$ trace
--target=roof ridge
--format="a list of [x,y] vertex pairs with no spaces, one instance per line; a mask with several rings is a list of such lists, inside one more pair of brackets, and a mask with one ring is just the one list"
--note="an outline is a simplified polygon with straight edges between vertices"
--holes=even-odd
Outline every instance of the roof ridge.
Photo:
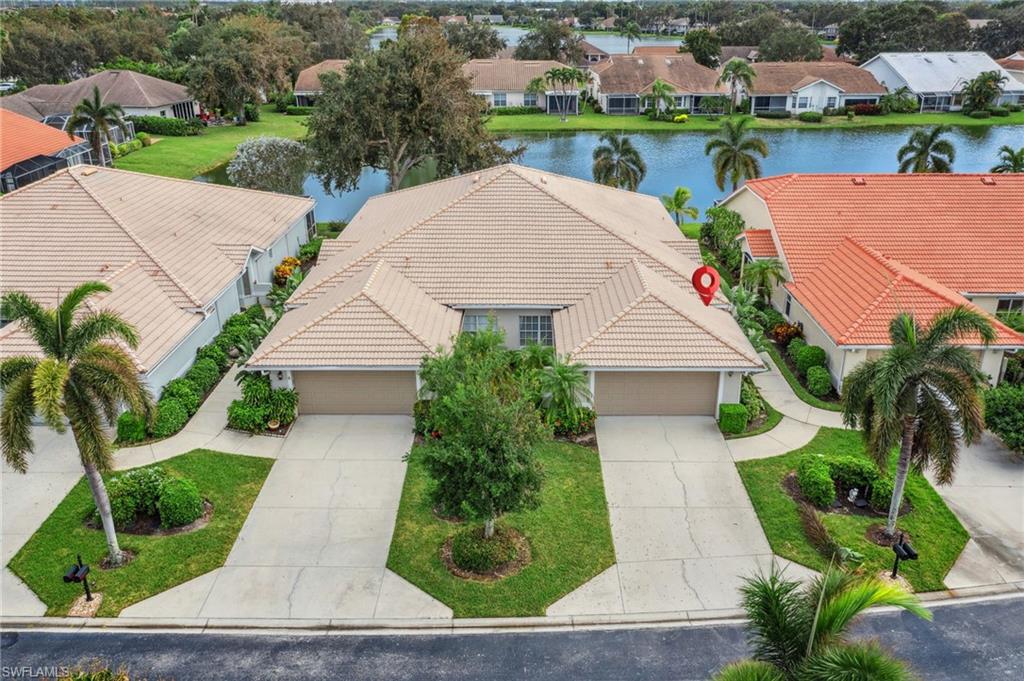
[[[151,106],[159,106],[154,103],[147,90],[143,86],[137,77],[137,73],[131,70],[127,71],[133,83],[142,95],[143,99]],[[122,71],[123,74],[125,71]]]
[[105,203],[74,174],[69,171],[69,175],[125,233],[153,262],[185,295],[188,299],[198,307],[203,307],[203,303],[177,277],[165,267],[161,261],[134,233],[130,228],[121,221]]
[[[309,197],[292,195],[282,193],[239,186],[218,184],[213,182],[199,182],[190,179],[159,175],[127,170],[122,168],[99,166],[88,166],[99,171],[119,173],[136,176],[143,176],[148,178],[192,185],[201,184],[208,188],[228,192],[246,192],[310,202],[315,204],[315,200]],[[70,172],[76,169],[81,169],[80,165],[65,169]]]
[[[365,297],[369,300],[388,317],[400,326],[420,343],[429,352],[434,350],[430,346],[428,341],[386,305],[378,299],[377,295],[369,290],[370,282],[378,272],[381,264],[385,264],[385,260],[380,260],[370,278],[367,282],[363,290]],[[439,305],[440,304],[424,292],[406,277],[402,276],[403,279],[421,292],[428,298]],[[402,275],[396,270],[394,270],[397,274]]]
[[[571,356],[580,352],[593,343],[647,297],[650,293],[645,281],[640,275],[635,260],[620,269],[591,292],[595,292],[614,278],[620,275],[632,265],[641,281],[642,288],[639,294],[616,314],[606,321],[568,353]],[[572,307],[580,303],[575,303]]]

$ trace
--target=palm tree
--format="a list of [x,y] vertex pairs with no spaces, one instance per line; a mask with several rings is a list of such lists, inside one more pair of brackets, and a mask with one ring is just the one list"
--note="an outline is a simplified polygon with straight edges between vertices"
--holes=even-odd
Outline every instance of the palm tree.
[[728,84],[731,93],[730,100],[730,112],[734,112],[739,99],[739,93],[741,85],[749,93],[752,89],[756,73],[749,63],[739,59],[731,59],[722,69],[716,84]]
[[784,281],[785,277],[783,265],[778,259],[772,258],[756,259],[743,267],[742,283],[756,293],[763,303],[768,303],[773,286]]
[[625,37],[627,40],[627,48],[626,52],[628,55],[631,51],[630,48],[632,41],[639,40],[642,34],[639,25],[634,21],[629,21],[620,29],[619,33],[620,37]]
[[999,156],[1000,162],[989,171],[993,173],[1024,173],[1024,146],[1016,151],[1008,145],[1003,145],[999,151]]
[[687,205],[692,198],[692,192],[686,187],[679,186],[675,188],[673,194],[669,195],[662,195],[661,200],[667,211],[671,213],[677,225],[682,228],[682,221],[684,216],[696,220],[699,216],[699,210],[695,207]]
[[1003,86],[1009,78],[998,71],[988,71],[981,73],[965,85],[962,92],[963,103],[962,107],[965,113],[977,110],[985,110],[992,106],[1002,91]]
[[[581,70],[573,67],[555,67],[548,70],[544,75],[547,82],[560,93],[559,106],[560,120],[564,122],[567,118],[567,97],[570,90],[575,90],[586,83],[588,78]],[[577,115],[579,110],[577,106]]]
[[646,165],[637,150],[627,136],[619,136],[614,133],[608,132],[601,135],[599,139],[603,143],[593,151],[593,181],[606,185],[636,191],[646,174]]
[[874,681],[908,681],[914,677],[903,663],[890,655],[875,642],[847,642],[849,626],[863,613],[873,606],[889,606],[901,608],[925,620],[931,620],[931,614],[916,597],[894,584],[869,576],[856,576],[833,568],[811,583],[802,587],[799,581],[785,579],[779,570],[773,566],[771,573],[746,579],[742,589],[743,605],[748,617],[748,638],[754,659],[731,664],[714,677],[715,681],[831,681],[838,679],[870,679]]
[[928,130],[917,130],[912,133],[907,143],[898,150],[899,173],[947,173],[952,172],[952,165],[955,159],[955,148],[951,142],[941,137],[950,130],[949,126],[941,125]]
[[768,157],[768,148],[766,142],[761,138],[754,136],[748,131],[754,119],[746,116],[736,119],[723,119],[720,134],[705,145],[705,155],[714,153],[713,164],[717,186],[724,191],[726,180],[731,182],[734,191],[742,180],[761,177],[761,163],[755,156]]
[[67,131],[69,136],[73,136],[75,130],[85,128],[89,130],[88,134],[93,154],[94,162],[100,165],[105,165],[102,149],[104,140],[109,139],[112,126],[124,129],[125,125],[123,120],[124,112],[121,106],[115,103],[103,103],[98,87],[94,86],[92,99],[86,98],[75,106],[70,119],[67,124]]
[[550,364],[542,369],[539,375],[539,385],[542,405],[549,418],[565,420],[570,425],[574,426],[579,420],[583,404],[590,401],[591,395],[588,375],[582,363],[569,362],[554,355]]
[[3,318],[22,324],[38,345],[44,357],[13,356],[0,363],[0,432],[0,443],[6,462],[21,473],[27,471],[26,455],[34,450],[30,422],[37,412],[49,427],[62,434],[70,425],[106,537],[110,565],[119,565],[122,560],[107,494],[100,472],[111,469],[112,445],[104,429],[104,421],[113,428],[123,404],[140,414],[150,415],[151,399],[147,389],[140,381],[134,364],[119,343],[135,348],[139,342],[135,329],[118,315],[108,311],[84,311],[83,306],[92,295],[110,292],[110,287],[98,282],[87,282],[73,289],[52,309],[46,309],[22,292],[4,294],[0,308]]
[[664,111],[671,111],[675,105],[675,100],[674,95],[675,91],[673,86],[658,77],[651,86],[651,92],[654,106],[657,110],[660,104],[664,104]]
[[940,484],[950,484],[954,475],[960,444],[975,442],[984,429],[980,392],[983,382],[972,352],[954,341],[963,338],[981,339],[986,345],[996,337],[993,328],[984,314],[963,306],[957,306],[935,316],[927,327],[922,327],[911,313],[901,313],[892,320],[889,329],[891,347],[881,357],[863,362],[845,378],[842,398],[844,422],[851,427],[862,427],[867,450],[882,470],[888,470],[890,453],[898,446],[899,451],[886,532],[890,536],[894,535],[905,484],[911,464],[917,470],[930,466]]

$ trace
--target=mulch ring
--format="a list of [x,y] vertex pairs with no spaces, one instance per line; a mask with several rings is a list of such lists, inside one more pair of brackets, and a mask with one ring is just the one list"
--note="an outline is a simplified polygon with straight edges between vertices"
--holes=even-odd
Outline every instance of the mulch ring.
[[109,564],[109,556],[104,557],[100,562],[99,569],[106,570],[114,570],[125,567],[135,559],[136,555],[133,551],[125,549],[121,549],[122,557],[122,561],[119,565],[113,566]]
[[[214,508],[210,501],[203,499],[203,513],[198,519],[187,525],[170,528],[165,528],[161,526],[159,517],[139,514],[132,524],[122,529],[118,528],[117,533],[124,534],[154,536],[166,536],[189,533],[201,529],[209,524],[213,516]],[[85,524],[91,529],[102,530],[102,524],[90,517]]]
[[596,431],[592,429],[576,435],[569,434],[563,435],[556,435],[554,439],[558,441],[565,442],[592,449],[596,450],[598,446]]
[[[797,502],[807,502],[823,513],[833,513],[866,517],[887,517],[889,512],[876,510],[868,506],[859,507],[853,502],[849,502],[848,495],[849,490],[836,486],[836,500],[830,508],[821,508],[810,502],[803,494],[798,482],[796,471],[791,471],[784,478],[781,485],[784,491]],[[901,505],[899,516],[904,516],[913,509],[905,495]]]
[[885,532],[885,523],[873,524],[868,527],[865,532],[865,538],[874,544],[884,547],[890,547],[899,539],[902,533],[904,543],[905,542],[913,544],[911,535],[897,526],[896,530],[893,536],[888,536]]
[[450,573],[460,578],[480,582],[494,582],[518,573],[531,562],[532,557],[529,543],[525,536],[515,529],[507,528],[505,530],[512,538],[515,544],[517,552],[516,557],[512,560],[499,566],[488,573],[478,573],[459,568],[452,559],[452,547],[453,537],[449,537],[442,546],[440,552],[440,558]]
[[458,515],[446,513],[441,509],[439,505],[434,505],[431,510],[435,518],[447,523],[461,525],[466,521]]

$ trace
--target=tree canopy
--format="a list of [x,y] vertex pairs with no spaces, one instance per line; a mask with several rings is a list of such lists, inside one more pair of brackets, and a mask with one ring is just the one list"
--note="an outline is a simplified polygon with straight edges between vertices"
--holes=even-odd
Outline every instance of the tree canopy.
[[555,21],[544,21],[537,24],[535,28],[523,36],[516,48],[514,55],[516,59],[525,60],[556,60],[571,64],[579,62],[582,57],[582,51],[579,44],[581,39],[569,26]]
[[773,32],[759,43],[759,59],[766,61],[819,61],[822,56],[822,49],[816,35],[801,26],[792,25],[781,28]]
[[966,16],[959,13],[942,14],[930,5],[914,1],[874,4],[867,5],[857,14],[842,24],[839,35],[838,52],[855,55],[862,63],[882,52],[907,52],[935,50],[961,50],[969,47],[970,29]]
[[687,33],[684,41],[680,47],[680,52],[690,52],[697,63],[709,68],[718,68],[721,52],[721,39],[716,32],[705,29],[695,29]]
[[506,47],[506,41],[492,28],[488,24],[476,23],[463,24],[457,23],[451,23],[443,25],[443,32],[450,46],[470,59],[486,59],[495,57],[497,53]]

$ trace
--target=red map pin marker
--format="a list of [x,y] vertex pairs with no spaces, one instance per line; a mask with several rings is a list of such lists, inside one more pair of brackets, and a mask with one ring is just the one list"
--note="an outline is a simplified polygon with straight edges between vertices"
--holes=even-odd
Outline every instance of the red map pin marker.
[[720,275],[715,269],[707,265],[703,265],[695,270],[691,280],[692,284],[705,306],[709,306],[720,285]]

